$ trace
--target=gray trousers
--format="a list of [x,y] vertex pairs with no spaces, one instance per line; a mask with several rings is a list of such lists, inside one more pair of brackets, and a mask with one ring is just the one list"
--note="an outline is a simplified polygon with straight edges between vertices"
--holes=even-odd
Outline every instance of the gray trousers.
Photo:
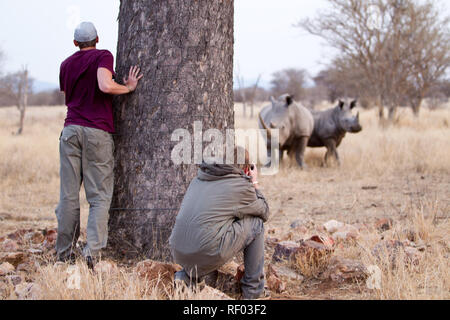
[[[221,256],[197,259],[195,256],[183,256],[175,252],[174,257],[185,269],[179,272],[176,278],[185,280],[188,285],[190,280],[187,275],[198,275],[198,279],[207,278],[212,273],[234,257],[240,252],[244,252],[244,258],[245,272],[241,282],[241,286],[243,298],[248,299],[255,299],[260,297],[264,290],[264,226],[261,218],[248,216],[243,219],[235,221],[230,229],[231,232],[227,232],[222,239],[219,251]],[[189,261],[198,260],[195,266],[191,264],[187,265],[183,265],[182,260]]]
[[58,259],[66,259],[71,255],[80,234],[80,210],[79,195],[82,182],[83,182],[87,200],[90,206],[87,227],[87,244],[83,251],[83,256],[98,256],[102,248],[106,247],[108,234],[108,226],[109,210],[113,193],[114,143],[111,135],[102,130],[80,126],[72,125],[64,128],[60,138],[60,200],[55,212],[58,222],[58,231],[56,243],[56,248]]
[[[260,297],[264,290],[264,227],[262,219],[249,216],[233,223],[242,225],[243,234],[233,235],[229,232],[224,236],[229,238],[222,242],[222,246],[221,251],[224,252],[224,261],[227,261],[234,257],[239,252],[243,250],[244,256],[245,273],[241,281],[241,287],[244,300],[245,299],[255,299]],[[240,246],[241,241],[243,241],[242,246]]]

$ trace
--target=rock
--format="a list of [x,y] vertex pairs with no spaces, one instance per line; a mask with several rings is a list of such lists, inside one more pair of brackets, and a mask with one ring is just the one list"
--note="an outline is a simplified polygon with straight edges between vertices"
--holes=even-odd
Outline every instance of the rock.
[[205,298],[202,299],[215,300],[234,300],[229,296],[222,292],[216,289],[206,285],[205,286],[200,292],[200,295]]
[[377,220],[375,224],[375,227],[378,231],[383,232],[391,229],[393,224],[393,220],[390,218],[384,218]]
[[323,224],[323,226],[327,232],[332,233],[336,232],[336,231],[344,226],[344,223],[335,220],[331,220]]
[[26,257],[23,252],[9,252],[11,253],[2,254],[0,258],[0,261],[3,262],[7,262],[11,264],[15,267],[24,262]]
[[398,256],[400,252],[405,252],[405,263],[409,263],[413,262],[414,263],[419,262],[415,258],[415,254],[419,252],[418,250],[412,250],[416,248],[413,248],[405,250],[405,245],[401,241],[395,240],[383,240],[376,244],[372,250],[372,253],[376,259],[382,262],[386,260],[390,263],[392,268],[395,268],[398,260]]
[[367,269],[368,277],[366,281],[366,285],[368,289],[373,290],[381,290],[382,278],[382,272],[380,268],[376,265],[371,265],[367,267]]
[[23,271],[29,273],[33,272],[37,269],[36,268],[35,264],[29,261],[29,262],[22,263],[17,266],[16,270],[19,271]]
[[364,281],[368,278],[368,273],[366,267],[360,262],[355,260],[340,258],[342,257],[333,257],[330,261],[327,269],[321,276],[322,279],[328,279],[340,283],[347,282],[351,282]]
[[302,220],[297,220],[293,221],[290,225],[290,228],[294,228],[293,229],[297,228],[301,226],[303,226]]
[[290,268],[286,266],[281,265],[269,264],[268,269],[272,270],[279,278],[288,281],[303,281],[304,277],[295,271]]
[[281,242],[277,244],[274,254],[272,258],[273,262],[287,261],[295,266],[295,268],[300,270],[303,275],[309,276],[321,270],[326,266],[331,255],[334,250],[333,247],[333,240],[330,238],[318,236],[316,235],[307,240],[303,241],[299,244],[291,241]]
[[8,283],[13,284],[11,285],[15,286],[22,282],[22,280],[21,276],[17,275],[9,275],[4,278],[6,279]]
[[324,245],[329,249],[332,249],[334,242],[333,238],[321,236],[319,235],[315,235],[308,239],[308,240],[320,243]]
[[0,251],[7,252],[15,252],[19,250],[19,245],[16,240],[7,239],[2,242],[0,247]]
[[7,284],[1,281],[0,282],[0,300],[6,299],[9,295],[9,288]]
[[114,275],[119,273],[119,269],[116,263],[109,261],[100,261],[94,266],[94,270],[96,273],[100,273],[108,275]]
[[241,279],[242,279],[245,274],[245,268],[244,264],[240,265],[239,266],[237,269],[235,277],[236,281],[239,283]]
[[356,240],[359,236],[359,232],[357,228],[351,225],[347,224],[337,230],[332,236],[335,241],[345,241]]
[[135,271],[139,277],[145,279],[150,282],[161,284],[166,287],[172,286],[174,280],[174,276],[175,272],[179,271],[183,268],[177,265],[168,263],[164,263],[151,260],[147,260],[139,262],[136,266]]
[[244,265],[240,265],[233,261],[231,261],[219,268],[218,272],[218,276],[216,286],[216,288],[226,293],[231,294],[236,294],[240,292],[240,281],[244,275],[245,271]]
[[57,229],[50,229],[52,230],[48,230],[44,231],[44,237],[43,246],[44,248],[49,250],[54,248],[56,243],[57,233]]
[[277,238],[267,237],[265,240],[265,244],[270,247],[272,248],[275,247],[280,240]]
[[26,282],[24,283],[18,284],[15,288],[15,292],[19,300],[36,300],[41,299],[42,295],[42,291],[38,284]]
[[24,240],[28,242],[30,242],[34,244],[39,244],[43,242],[45,238],[43,233],[41,232],[29,232],[24,235]]
[[276,271],[270,263],[268,267],[266,275],[266,282],[268,289],[277,293],[281,293],[286,290],[286,283],[281,280],[278,275]]
[[8,234],[7,238],[11,240],[13,240],[20,243],[22,240],[25,234],[34,230],[30,229],[21,229],[9,234]]
[[290,260],[294,253],[295,253],[299,250],[300,246],[298,243],[291,241],[283,241],[278,243],[275,247],[275,250],[272,258],[274,262],[279,262],[285,260]]
[[11,264],[9,262],[5,262],[1,264],[0,265],[0,276],[4,276],[9,274],[14,273],[15,269],[15,267]]
[[38,255],[43,254],[43,251],[39,249],[36,249],[33,248],[29,249],[26,251],[34,255]]

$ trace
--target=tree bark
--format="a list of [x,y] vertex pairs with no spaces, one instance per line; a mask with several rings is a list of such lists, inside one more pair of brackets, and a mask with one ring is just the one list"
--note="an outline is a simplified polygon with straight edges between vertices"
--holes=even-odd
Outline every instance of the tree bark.
[[172,133],[178,128],[188,129],[192,137],[194,121],[202,121],[203,132],[210,128],[221,130],[234,129],[233,88],[233,28],[234,4],[232,0],[121,0],[119,19],[119,35],[117,57],[117,69],[118,79],[122,79],[132,65],[139,65],[144,75],[135,93],[115,98],[114,105],[116,134],[115,139],[115,185],[109,220],[109,235],[108,246],[112,252],[127,258],[150,258],[162,260],[171,260],[168,241],[179,208],[188,185],[199,169],[196,164],[175,165],[171,159],[172,148],[178,143],[171,141]]

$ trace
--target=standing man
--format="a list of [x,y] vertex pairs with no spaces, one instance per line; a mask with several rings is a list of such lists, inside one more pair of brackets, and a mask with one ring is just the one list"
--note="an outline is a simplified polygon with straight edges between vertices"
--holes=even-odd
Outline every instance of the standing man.
[[142,76],[138,67],[130,67],[128,79],[124,79],[124,85],[117,84],[113,79],[114,71],[113,67],[114,59],[111,53],[106,50],[97,50],[96,45],[99,41],[95,27],[91,22],[83,22],[76,28],[74,36],[74,44],[81,49],[62,63],[60,71],[60,88],[65,94],[65,99],[67,107],[67,115],[60,139],[60,201],[56,211],[58,223],[58,234],[56,243],[57,259],[64,262],[75,260],[74,248],[80,234],[80,213],[79,194],[81,185],[83,181],[87,199],[90,205],[87,229],[87,245],[83,250],[83,254],[89,267],[93,268],[94,262],[99,255],[102,248],[106,247],[108,234],[107,226],[110,206],[113,191],[114,143],[111,134],[115,132],[113,121],[112,99],[113,95],[121,95],[133,92]]

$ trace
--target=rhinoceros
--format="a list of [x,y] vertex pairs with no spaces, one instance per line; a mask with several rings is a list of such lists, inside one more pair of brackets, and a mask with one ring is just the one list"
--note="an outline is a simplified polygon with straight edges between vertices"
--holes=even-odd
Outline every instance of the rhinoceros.
[[338,164],[340,164],[339,156],[337,152],[337,148],[341,143],[347,132],[352,133],[357,133],[363,130],[359,122],[359,112],[355,117],[351,112],[355,107],[357,103],[356,99],[348,105],[342,101],[334,108],[323,111],[312,111],[314,119],[314,130],[308,142],[308,147],[326,147],[327,151],[325,157],[325,163],[328,163],[329,156],[334,156]]
[[303,106],[294,102],[293,97],[288,94],[284,94],[276,100],[271,96],[271,104],[263,108],[259,114],[259,128],[267,130],[267,139],[266,141],[268,158],[271,159],[271,130],[275,129],[279,129],[279,143],[280,161],[286,149],[291,157],[295,155],[297,163],[301,168],[305,168],[304,158],[304,154],[309,138],[313,131],[314,121],[311,112]]

